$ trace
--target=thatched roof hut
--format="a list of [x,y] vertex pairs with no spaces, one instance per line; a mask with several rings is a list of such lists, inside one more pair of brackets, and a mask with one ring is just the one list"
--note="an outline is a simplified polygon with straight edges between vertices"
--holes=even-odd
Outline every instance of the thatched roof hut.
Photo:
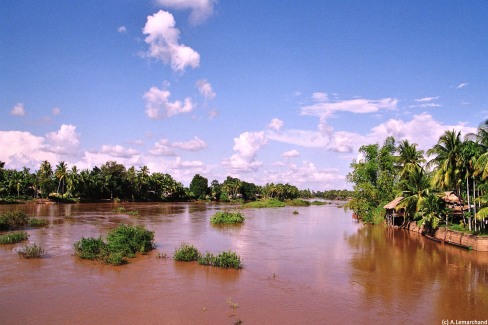
[[447,204],[452,205],[462,205],[462,199],[453,191],[446,191],[445,193],[444,191],[444,195],[442,198]]
[[402,201],[404,197],[403,196],[399,196],[392,201],[385,205],[384,208],[388,210],[396,210],[397,205]]

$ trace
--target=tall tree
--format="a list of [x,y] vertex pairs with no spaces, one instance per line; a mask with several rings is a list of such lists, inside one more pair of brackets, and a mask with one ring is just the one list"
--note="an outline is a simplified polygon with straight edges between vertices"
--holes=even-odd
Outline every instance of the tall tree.
[[[57,193],[64,194],[65,181],[68,174],[68,169],[66,163],[62,160],[56,167],[54,174],[56,178],[58,181],[58,186]],[[61,188],[61,193],[60,191]]]
[[208,179],[198,174],[195,174],[191,182],[189,189],[191,193],[193,193],[194,197],[198,199],[204,199],[208,191]]
[[460,195],[460,188],[462,181],[462,175],[461,170],[462,166],[461,157],[462,143],[459,132],[448,130],[440,137],[436,145],[427,151],[427,156],[435,156],[427,164],[428,167],[434,167],[434,174],[432,180],[432,185],[437,188],[444,190],[455,190],[458,195]]

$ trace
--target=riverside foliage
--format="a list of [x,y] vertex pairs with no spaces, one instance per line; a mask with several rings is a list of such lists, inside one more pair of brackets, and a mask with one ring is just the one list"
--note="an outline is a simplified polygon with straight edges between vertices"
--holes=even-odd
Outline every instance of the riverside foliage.
[[[444,132],[433,147],[425,152],[416,148],[417,144],[402,139],[398,144],[393,137],[388,137],[382,145],[376,144],[362,145],[359,150],[359,158],[351,163],[351,170],[346,179],[355,185],[348,206],[359,218],[368,223],[383,222],[384,211],[383,206],[399,196],[403,197],[396,208],[404,210],[404,223],[414,220],[432,230],[440,226],[454,222],[459,224],[459,228],[476,233],[487,233],[487,216],[483,212],[488,203],[488,119],[479,125],[476,133],[465,135],[463,140],[460,132],[449,130]],[[452,191],[466,204],[455,216],[452,212],[453,206],[448,206],[443,199],[445,191]]]

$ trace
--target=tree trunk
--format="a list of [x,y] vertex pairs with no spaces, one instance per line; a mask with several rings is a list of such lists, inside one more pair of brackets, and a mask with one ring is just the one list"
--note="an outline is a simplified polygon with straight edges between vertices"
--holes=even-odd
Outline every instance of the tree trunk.
[[[470,198],[469,183],[469,179],[467,176],[467,190],[468,208],[469,213],[468,218],[468,228],[470,232],[471,230],[471,213]],[[464,216],[463,214],[463,218],[464,220]]]

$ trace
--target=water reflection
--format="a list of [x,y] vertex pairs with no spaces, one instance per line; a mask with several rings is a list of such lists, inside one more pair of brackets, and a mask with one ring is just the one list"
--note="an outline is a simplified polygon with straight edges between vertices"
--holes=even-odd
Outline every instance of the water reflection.
[[485,317],[488,306],[488,282],[486,276],[488,269],[488,254],[465,251],[458,248],[448,247],[428,240],[418,234],[406,231],[375,226],[363,226],[356,233],[345,237],[348,243],[353,249],[353,255],[350,262],[352,267],[351,281],[354,287],[359,288],[362,296],[360,308],[364,310],[377,309],[383,305],[387,314],[389,309],[396,314],[389,317],[399,317],[403,320],[416,320],[418,313],[426,315],[427,323],[434,323],[441,319],[468,319]]

